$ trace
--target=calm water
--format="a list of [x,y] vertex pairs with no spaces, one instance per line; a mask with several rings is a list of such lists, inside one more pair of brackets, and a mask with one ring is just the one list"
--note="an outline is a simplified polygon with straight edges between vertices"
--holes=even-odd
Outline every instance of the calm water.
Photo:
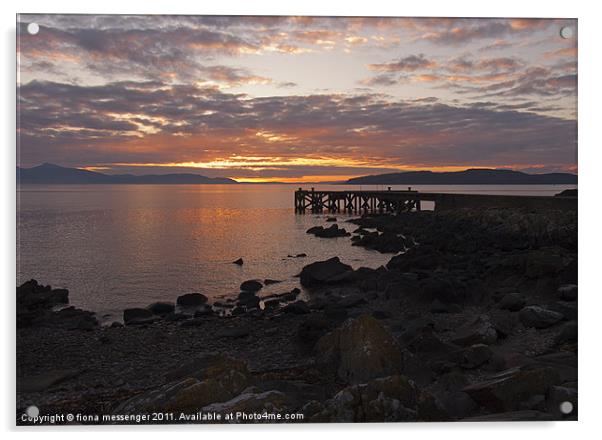
[[[307,263],[336,256],[356,268],[362,266],[376,267],[387,262],[391,256],[351,246],[349,238],[321,239],[304,233],[310,226],[324,224],[325,216],[295,215],[293,209],[293,192],[299,185],[139,185],[23,185],[18,190],[18,228],[17,283],[34,277],[44,283],[70,289],[71,304],[117,318],[124,308],[147,305],[158,300],[174,300],[182,293],[197,291],[215,299],[237,295],[240,283],[247,279],[274,278],[284,282],[263,289],[262,294],[279,293],[299,286],[296,275]],[[424,191],[497,194],[552,195],[573,186],[416,186],[412,188]],[[314,185],[318,188],[346,189],[346,186]],[[240,256],[246,261],[242,267],[231,263]],[[308,258],[286,258],[299,253],[306,253]],[[341,226],[353,231],[356,227],[339,222]],[[372,185],[360,189],[383,189]],[[337,214],[340,220],[350,217]]]

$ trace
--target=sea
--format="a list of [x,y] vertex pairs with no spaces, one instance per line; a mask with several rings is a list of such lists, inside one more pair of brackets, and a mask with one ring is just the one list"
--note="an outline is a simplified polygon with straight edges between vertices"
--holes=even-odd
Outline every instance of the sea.
[[[180,294],[195,292],[203,293],[213,302],[238,296],[240,283],[249,279],[270,279],[282,281],[262,289],[261,296],[285,292],[300,286],[296,276],[306,264],[336,256],[353,267],[378,267],[387,263],[392,256],[352,245],[349,237],[325,239],[306,234],[307,229],[316,225],[326,225],[326,214],[294,214],[294,192],[300,184],[246,184],[214,185],[20,185],[17,190],[17,284],[33,278],[44,284],[70,289],[70,305],[96,312],[103,321],[120,320],[124,308],[146,306],[157,301],[175,301]],[[553,195],[577,185],[418,185],[411,188],[419,191],[476,194]],[[309,185],[321,190],[387,190],[383,185],[352,185]],[[340,226],[352,232],[357,226],[344,222],[355,215],[336,214]],[[240,257],[245,261],[243,265],[232,264]],[[407,186],[393,186],[392,189],[407,189]]]

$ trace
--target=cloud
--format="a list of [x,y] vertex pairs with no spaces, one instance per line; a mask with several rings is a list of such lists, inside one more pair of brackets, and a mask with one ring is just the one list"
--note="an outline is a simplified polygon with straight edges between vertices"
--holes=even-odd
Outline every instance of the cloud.
[[381,72],[396,72],[415,71],[419,69],[431,69],[437,67],[437,63],[435,61],[427,59],[422,53],[418,55],[411,55],[389,63],[373,64],[368,64],[368,69]]
[[[228,93],[209,87],[171,85],[157,82],[122,82],[87,87],[68,84],[35,81],[19,87],[21,158],[24,164],[52,161],[75,165],[98,165],[116,163],[205,163],[230,160],[234,156],[281,158],[279,168],[296,158],[312,159],[312,167],[323,163],[325,168],[336,158],[339,168],[369,167],[394,168],[410,164],[440,166],[469,164],[479,157],[479,165],[528,164],[548,162],[574,164],[576,127],[575,121],[484,105],[450,106],[429,99],[417,102],[390,100],[378,95],[326,95],[253,97]],[[303,165],[293,162],[295,168]]]

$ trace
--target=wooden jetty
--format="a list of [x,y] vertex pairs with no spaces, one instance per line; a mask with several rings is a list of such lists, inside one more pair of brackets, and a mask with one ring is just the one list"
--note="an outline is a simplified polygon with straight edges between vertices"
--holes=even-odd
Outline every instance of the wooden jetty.
[[437,193],[423,193],[413,190],[409,186],[408,190],[357,190],[343,190],[339,191],[310,189],[306,190],[299,188],[295,193],[295,213],[321,213],[325,212],[334,213],[396,213],[422,210],[421,201],[433,202],[436,210],[463,208],[511,207],[516,208],[577,210],[577,197],[531,196],[499,195]]

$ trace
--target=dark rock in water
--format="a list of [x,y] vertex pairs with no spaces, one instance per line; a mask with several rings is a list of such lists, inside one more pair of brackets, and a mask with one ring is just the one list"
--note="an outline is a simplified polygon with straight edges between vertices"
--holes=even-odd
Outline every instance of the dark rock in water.
[[471,323],[459,329],[452,340],[453,343],[460,345],[467,346],[477,344],[486,344],[488,345],[494,343],[497,339],[497,333],[495,328],[486,315],[481,316]]
[[156,317],[150,310],[141,308],[131,308],[123,310],[123,320],[126,325],[131,325],[146,324],[156,321]]
[[236,306],[238,307],[233,308],[231,313],[233,316],[237,316],[241,315],[245,313],[245,309],[242,307]]
[[316,226],[311,228],[306,231],[306,233],[314,235],[321,238],[331,238],[348,236],[352,235],[343,228],[339,228],[337,224],[335,223],[330,226],[331,227],[325,228],[321,226]]
[[310,313],[310,309],[306,302],[300,300],[289,304],[285,306],[282,310],[284,313],[290,313],[299,315],[300,314],[306,314]]
[[525,305],[526,301],[520,293],[508,293],[502,298],[498,304],[498,307],[503,310],[518,311],[522,309]]
[[196,316],[193,318],[184,320],[180,323],[180,327],[197,327],[202,325],[206,322],[205,321],[202,317],[196,317]]
[[525,368],[527,367],[507,370],[489,377],[481,382],[470,385],[462,390],[467,393],[476,401],[490,411],[512,411],[518,409],[521,403],[534,395],[541,394],[546,394],[552,385],[557,385],[560,381],[559,373],[554,369],[550,367],[536,368]]
[[519,316],[522,323],[527,327],[532,327],[540,329],[547,328],[557,323],[563,319],[563,315],[562,314],[543,307],[533,305],[535,306],[527,306],[521,310]]
[[264,301],[264,307],[267,309],[272,309],[276,308],[280,306],[281,302],[279,299],[270,299],[272,300],[268,300]]
[[17,287],[16,291],[17,327],[23,327],[31,325],[35,321],[40,321],[47,312],[57,305],[66,304],[69,302],[69,293],[67,289],[53,289],[49,286],[40,285],[36,280],[32,279]]
[[363,315],[356,319],[349,319],[341,326],[321,338],[315,346],[319,361],[333,366],[340,378],[350,383],[361,383],[375,378],[396,374],[402,371],[402,358],[399,346],[391,334],[374,318],[368,315]]
[[256,292],[262,289],[263,285],[259,281],[255,280],[248,280],[243,282],[240,286],[241,291]]
[[238,259],[233,262],[233,264],[239,265],[243,265],[244,263],[243,259],[241,258]]
[[555,341],[557,344],[561,344],[569,342],[576,342],[578,338],[578,325],[576,320],[572,320],[562,325],[560,331],[555,338]]
[[462,351],[462,357],[461,366],[464,368],[471,369],[479,367],[490,360],[493,354],[493,353],[489,346],[484,344],[476,344],[467,348]]
[[165,315],[170,313],[174,311],[176,306],[172,303],[164,302],[156,302],[150,305],[146,308],[149,310],[154,314],[157,315]]
[[266,286],[269,285],[276,284],[281,282],[281,280],[266,279],[265,278],[264,283]]
[[460,302],[464,299],[462,294],[454,284],[448,280],[440,277],[430,277],[421,281],[419,287],[421,299],[430,300],[438,300],[444,303],[455,303]]
[[559,287],[558,290],[561,299],[565,301],[575,301],[577,300],[578,292],[578,286],[574,284],[567,284]]
[[441,253],[432,246],[428,245],[421,246],[410,248],[407,252],[393,257],[387,264],[387,269],[402,272],[410,272],[418,270],[431,270],[435,269],[443,263],[443,257]]
[[299,253],[295,255],[295,258],[300,258],[307,257],[307,254],[305,253]]
[[334,257],[328,260],[313,263],[304,267],[300,274],[300,281],[302,285],[307,287],[325,284],[330,284],[341,283],[350,280],[353,274],[353,270],[351,266],[340,262],[339,257]]
[[249,329],[244,327],[236,327],[234,328],[227,328],[219,330],[216,334],[217,337],[226,338],[242,338],[248,336],[250,333]]
[[200,293],[189,293],[179,296],[177,299],[177,304],[181,306],[189,307],[193,307],[202,305],[207,303],[208,299],[206,296]]
[[327,217],[326,220],[326,222],[336,222],[337,220],[337,218],[335,217]]
[[284,393],[277,390],[270,390],[263,392],[255,392],[252,388],[226,402],[215,402],[200,409],[201,413],[206,414],[233,414],[237,413],[250,414],[263,414],[267,410],[282,412],[285,411],[290,403],[289,397]]

